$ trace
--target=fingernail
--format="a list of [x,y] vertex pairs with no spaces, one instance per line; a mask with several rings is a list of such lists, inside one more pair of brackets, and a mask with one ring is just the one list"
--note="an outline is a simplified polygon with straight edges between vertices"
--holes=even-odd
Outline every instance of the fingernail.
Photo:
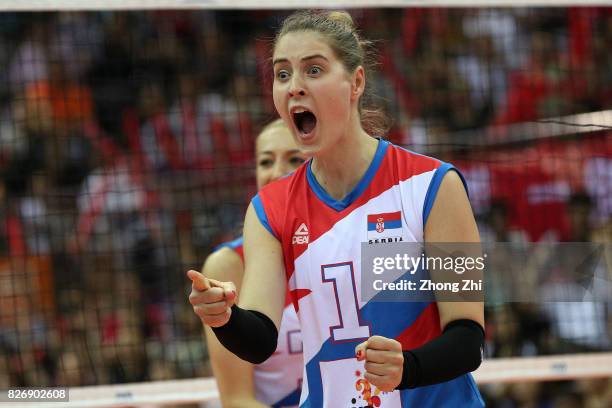
[[360,350],[359,349],[356,353],[356,356],[359,360],[362,356],[362,351]]

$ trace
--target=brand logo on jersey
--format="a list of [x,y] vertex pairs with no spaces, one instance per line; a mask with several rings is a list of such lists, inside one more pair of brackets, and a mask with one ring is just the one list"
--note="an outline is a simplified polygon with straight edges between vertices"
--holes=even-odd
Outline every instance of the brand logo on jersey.
[[309,232],[307,226],[303,222],[294,233],[292,241],[292,244],[308,244],[309,242]]
[[394,242],[402,241],[401,233],[402,231],[402,224],[401,211],[377,214],[369,214],[367,217],[367,236],[369,243]]

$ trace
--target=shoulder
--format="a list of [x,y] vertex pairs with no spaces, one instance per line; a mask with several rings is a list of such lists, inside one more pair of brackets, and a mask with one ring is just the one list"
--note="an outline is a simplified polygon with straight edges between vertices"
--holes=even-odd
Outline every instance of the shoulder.
[[430,242],[475,242],[479,241],[478,233],[472,210],[469,202],[466,188],[463,180],[458,172],[454,171],[447,171],[441,181],[433,202],[428,210],[432,212],[430,217],[425,217],[426,229],[425,234]]
[[259,193],[272,194],[287,193],[294,190],[299,187],[300,183],[304,181],[306,177],[307,166],[309,165],[310,161],[307,161],[304,163],[294,171],[266,185],[259,190]]
[[403,147],[389,143],[387,150],[387,159],[398,172],[400,177],[402,179],[428,172],[434,171],[441,167],[446,163],[438,159],[419,153],[413,151]]
[[260,189],[253,200],[256,209],[261,206],[267,209],[280,210],[287,208],[286,204],[290,199],[290,197],[305,189],[306,185],[306,169],[309,162],[306,162],[293,172],[283,177],[268,184]]
[[458,171],[454,167],[450,167],[453,171],[446,171],[442,177],[439,190],[440,190],[439,194],[447,198],[451,202],[458,198],[463,198],[467,199],[467,193],[464,179],[463,179]]
[[[288,213],[294,208],[295,203],[303,201],[304,195],[307,191],[307,183],[306,174],[308,163],[307,161],[294,172],[263,187],[259,191],[251,201],[252,212],[259,220],[262,225],[277,239],[282,236],[283,226]],[[249,218],[249,210],[246,217]]]
[[203,272],[207,277],[218,280],[226,280],[229,274],[233,274],[237,271],[242,271],[243,267],[243,263],[241,258],[237,252],[227,245],[219,249],[208,256],[204,264]]
[[389,150],[390,150],[390,154],[395,156],[400,163],[410,163],[418,165],[420,167],[431,169],[435,169],[441,166],[444,162],[436,158],[417,152],[401,146],[395,145],[390,143]]
[[235,251],[243,246],[243,237],[241,236],[233,240],[225,242],[217,246],[212,252],[216,252],[224,248],[227,248]]

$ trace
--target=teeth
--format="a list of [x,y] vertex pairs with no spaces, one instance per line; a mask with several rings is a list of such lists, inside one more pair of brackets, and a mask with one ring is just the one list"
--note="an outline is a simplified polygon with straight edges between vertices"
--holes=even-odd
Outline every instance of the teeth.
[[303,113],[307,111],[306,109],[302,108],[296,108],[294,111],[294,113]]

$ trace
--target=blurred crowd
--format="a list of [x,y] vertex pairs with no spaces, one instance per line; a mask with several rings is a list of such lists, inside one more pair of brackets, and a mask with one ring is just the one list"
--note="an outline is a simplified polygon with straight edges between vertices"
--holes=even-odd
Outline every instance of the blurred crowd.
[[[252,163],[254,135],[261,124],[275,117],[271,95],[270,44],[283,13],[260,11],[176,11],[0,14],[0,131],[0,390],[9,386],[54,385],[79,386],[211,375],[201,326],[185,299],[189,289],[184,270],[198,267],[214,247],[238,234],[246,203],[254,191]],[[525,9],[355,9],[354,17],[376,52],[376,73],[368,79],[377,101],[394,121],[387,138],[409,147],[435,143],[437,135],[611,108],[612,97],[612,8]],[[487,307],[487,357],[502,357],[610,350],[612,334],[611,303],[568,302],[569,308],[546,308],[534,303],[494,303]],[[612,405],[612,384],[606,379],[556,384],[533,383],[482,387],[492,407],[606,407]],[[570,235],[556,240],[610,242],[609,217],[592,222],[593,198],[583,192],[572,192],[561,224],[570,224]],[[523,243],[530,238],[508,224],[508,202],[493,201],[476,212],[483,236],[490,241]]]

